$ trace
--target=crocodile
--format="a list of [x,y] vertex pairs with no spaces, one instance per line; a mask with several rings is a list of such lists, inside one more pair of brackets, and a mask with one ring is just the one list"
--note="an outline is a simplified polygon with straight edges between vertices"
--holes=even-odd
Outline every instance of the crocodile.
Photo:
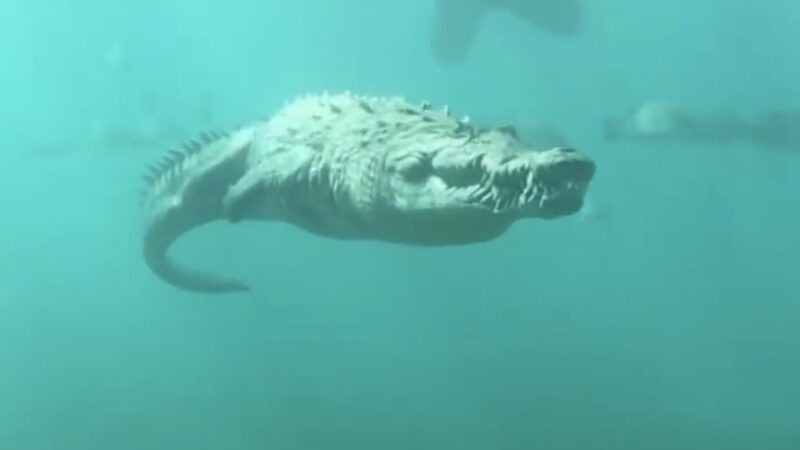
[[281,221],[318,236],[344,240],[367,240],[421,247],[462,245],[488,241],[503,235],[515,221],[527,218],[555,219],[579,212],[596,169],[595,161],[572,148],[535,149],[522,141],[513,126],[478,127],[466,117],[456,117],[446,106],[434,108],[428,101],[414,103],[400,96],[381,97],[346,92],[299,95],[270,116],[227,131],[208,131],[172,150],[147,170],[140,203],[144,218],[142,249],[145,263],[157,277],[179,289],[203,293],[226,293],[252,290],[244,281],[201,272],[182,266],[168,255],[173,242],[189,231],[210,222]]

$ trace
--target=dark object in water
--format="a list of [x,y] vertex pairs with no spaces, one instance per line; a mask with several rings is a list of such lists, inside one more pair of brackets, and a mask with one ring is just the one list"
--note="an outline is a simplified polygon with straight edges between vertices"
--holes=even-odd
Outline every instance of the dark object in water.
[[702,112],[663,102],[650,101],[628,112],[623,117],[606,118],[604,126],[605,141],[633,141],[653,143],[675,143],[712,145],[724,143],[749,143],[761,147],[789,151],[800,151],[800,110],[778,109],[755,115],[753,119],[744,118],[731,111],[719,110]]
[[577,34],[581,31],[583,19],[583,0],[436,0],[431,39],[431,47],[434,57],[442,64],[456,64],[462,62],[466,57],[480,30],[480,23],[487,13],[498,10],[505,11],[530,22],[533,26],[560,36],[569,36]]
[[796,152],[800,152],[800,110],[776,110],[770,111],[756,118],[753,125],[753,141],[758,145],[771,148]]

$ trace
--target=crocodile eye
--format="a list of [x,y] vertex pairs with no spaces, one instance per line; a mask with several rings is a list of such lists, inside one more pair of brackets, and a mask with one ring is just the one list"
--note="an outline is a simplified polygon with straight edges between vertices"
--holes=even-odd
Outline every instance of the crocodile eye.
[[413,182],[417,182],[425,180],[433,174],[433,168],[431,159],[422,154],[416,154],[407,157],[397,163],[396,170],[407,180]]

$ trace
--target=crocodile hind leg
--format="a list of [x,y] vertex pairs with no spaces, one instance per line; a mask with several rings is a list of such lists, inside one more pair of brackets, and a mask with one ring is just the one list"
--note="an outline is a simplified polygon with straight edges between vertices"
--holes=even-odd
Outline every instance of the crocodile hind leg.
[[272,153],[269,160],[260,162],[250,169],[239,180],[229,187],[228,191],[223,200],[223,208],[226,219],[231,222],[236,223],[249,217],[264,219],[277,214],[280,207],[281,197],[281,190],[286,186],[292,185],[292,180],[308,178],[310,168],[317,152],[307,146],[300,147],[292,147],[291,151]]
[[256,203],[267,193],[267,189],[261,179],[249,173],[249,174],[230,187],[226,195],[223,200],[223,209],[225,218],[233,223],[238,223],[254,209]]

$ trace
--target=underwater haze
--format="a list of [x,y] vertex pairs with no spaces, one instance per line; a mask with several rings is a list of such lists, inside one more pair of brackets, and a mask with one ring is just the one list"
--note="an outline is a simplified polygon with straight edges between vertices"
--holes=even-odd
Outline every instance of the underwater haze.
[[[606,120],[652,100],[665,100],[694,111],[720,110],[747,117],[775,110],[800,110],[800,3],[787,0],[585,0],[576,32],[562,35],[505,9],[486,13],[461,61],[440,62],[431,50],[436,1],[297,0],[292,2],[244,0],[147,0],[120,2],[49,0],[0,0],[0,159],[0,204],[5,205],[0,233],[0,450],[356,450],[360,449],[511,450],[800,450],[800,142],[779,149],[752,142],[610,141],[603,136]],[[161,281],[145,265],[141,252],[142,220],[137,201],[146,167],[172,148],[208,129],[228,130],[272,114],[298,94],[346,91],[442,104],[478,123],[515,125],[522,136],[537,123],[551,124],[598,167],[583,211],[563,218],[517,222],[503,237],[482,244],[433,248],[323,238],[282,223],[216,223],[188,234],[174,247],[174,258],[221,273],[240,275],[252,284],[253,292],[216,296],[183,291]]]

